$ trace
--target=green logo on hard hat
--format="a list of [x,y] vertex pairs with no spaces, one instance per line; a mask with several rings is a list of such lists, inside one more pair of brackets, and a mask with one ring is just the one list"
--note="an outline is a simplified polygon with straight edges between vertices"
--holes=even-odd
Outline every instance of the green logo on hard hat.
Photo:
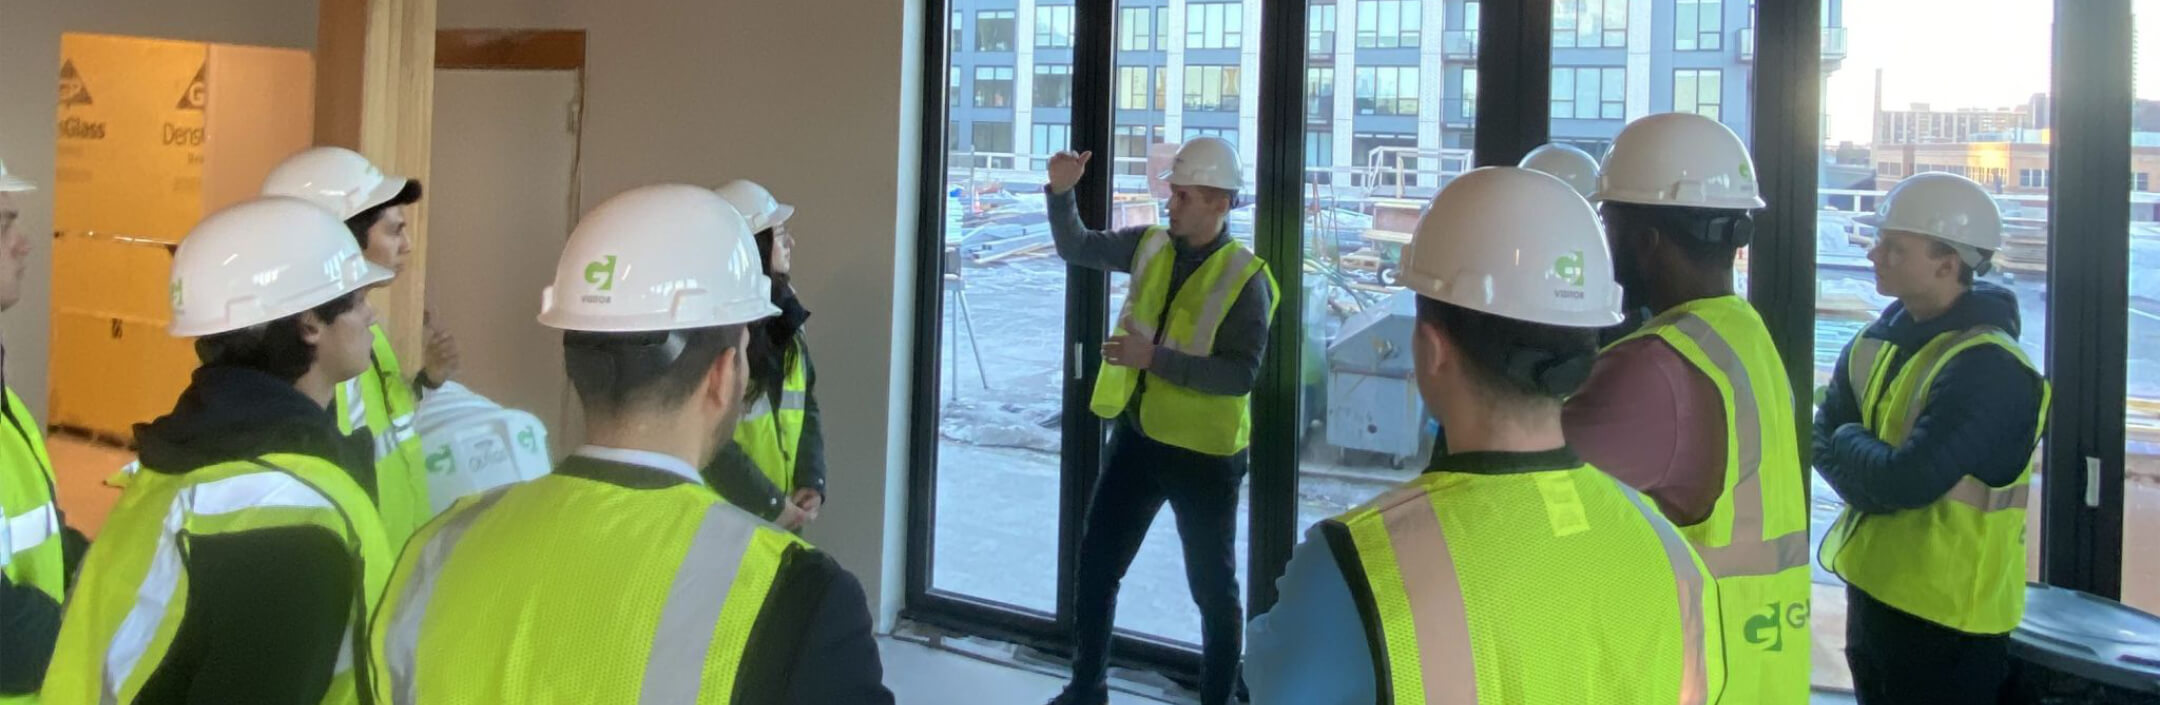
[[528,451],[537,451],[535,435],[531,428],[525,428],[520,431],[517,437],[520,446],[524,448]]
[[1570,285],[1578,287],[1584,286],[1586,281],[1585,264],[1585,256],[1583,251],[1577,250],[1569,254],[1556,258],[1553,264],[1553,274]]
[[436,453],[426,456],[425,461],[426,471],[431,474],[441,475],[455,472],[455,460],[451,449],[446,447]]
[[588,283],[597,285],[598,291],[611,291],[614,282],[617,257],[613,255],[607,255],[604,259],[591,262],[586,268],[585,279]]
[[182,282],[176,279],[170,283],[170,297],[172,307],[177,309],[182,307],[184,299]]
[[1744,160],[1738,166],[1738,171],[1741,176],[1749,181],[1754,181],[1756,177],[1753,173],[1751,162]]

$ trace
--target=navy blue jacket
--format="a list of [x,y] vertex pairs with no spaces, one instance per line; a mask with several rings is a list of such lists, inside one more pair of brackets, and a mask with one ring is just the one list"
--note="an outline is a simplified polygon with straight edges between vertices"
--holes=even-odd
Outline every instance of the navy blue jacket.
[[[1964,476],[1971,475],[1994,487],[2009,486],[2028,465],[2035,446],[2042,394],[2041,380],[2010,353],[1996,346],[1974,347],[1953,357],[1931,384],[1929,400],[1903,444],[1891,447],[1862,426],[1858,395],[1848,382],[1849,345],[1840,357],[1816,416],[1812,434],[1813,459],[1817,470],[1851,508],[1870,513],[1886,513],[1928,506],[1943,496]],[[1945,314],[1927,322],[1914,321],[1901,303],[1895,303],[1862,334],[1897,346],[1888,371],[1895,376],[1916,350],[1938,335],[1979,325],[1997,326],[2014,340],[2021,334],[2017,296],[2006,288],[1980,281]]]

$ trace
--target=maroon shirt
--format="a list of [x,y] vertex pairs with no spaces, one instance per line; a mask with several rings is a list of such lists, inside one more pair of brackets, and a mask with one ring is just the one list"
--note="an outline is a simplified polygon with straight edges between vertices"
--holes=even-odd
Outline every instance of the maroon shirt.
[[1564,405],[1563,422],[1567,441],[1585,461],[1651,497],[1676,525],[1689,526],[1707,519],[1723,490],[1727,457],[1725,419],[1722,396],[1714,382],[1660,338],[1646,337],[1620,344],[1600,355],[1586,384]]

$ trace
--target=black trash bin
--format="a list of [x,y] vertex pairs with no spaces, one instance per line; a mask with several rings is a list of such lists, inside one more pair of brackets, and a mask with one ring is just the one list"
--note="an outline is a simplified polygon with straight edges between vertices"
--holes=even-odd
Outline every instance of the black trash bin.
[[2114,601],[2081,592],[2036,584],[2027,586],[2026,615],[2013,636],[2012,654],[2018,668],[2009,702],[2021,705],[2160,705],[2160,618]]

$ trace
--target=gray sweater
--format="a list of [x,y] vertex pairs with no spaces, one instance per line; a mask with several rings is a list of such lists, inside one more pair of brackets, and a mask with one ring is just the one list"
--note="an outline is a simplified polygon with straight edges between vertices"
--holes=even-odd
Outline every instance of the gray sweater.
[[[1252,392],[1266,346],[1271,319],[1273,290],[1262,276],[1250,278],[1229,309],[1215,340],[1213,354],[1203,358],[1158,346],[1148,372],[1173,384],[1208,394],[1239,396]],[[1113,272],[1130,273],[1133,257],[1148,228],[1144,226],[1107,231],[1089,230],[1081,221],[1073,193],[1052,193],[1046,188],[1046,204],[1056,248],[1061,257],[1074,266]],[[1170,290],[1175,291],[1216,251],[1232,244],[1226,230],[1205,246],[1193,249],[1173,239],[1176,255]],[[1127,407],[1136,408],[1145,387],[1144,382]]]

